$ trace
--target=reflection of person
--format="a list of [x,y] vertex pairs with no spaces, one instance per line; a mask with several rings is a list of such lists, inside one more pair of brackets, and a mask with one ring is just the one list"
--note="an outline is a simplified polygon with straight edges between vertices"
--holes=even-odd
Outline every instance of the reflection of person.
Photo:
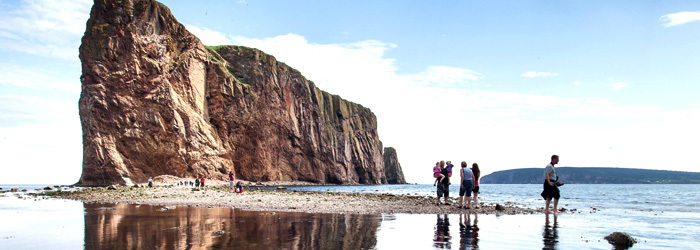
[[459,195],[458,208],[462,208],[469,209],[471,208],[471,195],[474,182],[474,176],[471,170],[467,167],[467,163],[464,161],[461,162],[460,181],[460,188]]
[[433,241],[434,242],[433,246],[436,248],[451,249],[451,238],[449,230],[449,225],[450,227],[449,220],[447,214],[443,214],[442,217],[437,213],[437,223],[435,229],[435,235]]
[[543,186],[543,191],[541,195],[545,200],[545,213],[549,213],[549,208],[550,202],[553,198],[553,212],[557,214],[557,204],[560,197],[560,192],[558,188],[555,183],[557,180],[557,175],[554,166],[556,164],[559,162],[559,157],[556,155],[551,155],[551,162],[546,166],[545,171],[545,180]]
[[557,229],[557,216],[555,213],[553,216],[553,222],[551,228],[550,225],[549,214],[545,214],[546,218],[545,223],[543,230],[543,241],[544,245],[543,249],[556,249],[556,244],[558,240]]
[[450,205],[450,203],[448,203],[449,191],[449,177],[447,177],[447,170],[444,167],[444,162],[441,162],[439,166],[441,170],[441,174],[445,176],[446,176],[446,178],[444,178],[438,183],[437,188],[437,198],[436,205],[440,205],[440,198],[444,196],[444,204],[446,205]]
[[465,213],[463,214],[459,214],[460,218],[460,249],[478,249],[478,233],[479,229],[477,225],[478,221],[478,214],[474,213],[474,223],[472,227],[471,222],[470,213]]
[[473,163],[472,168],[472,172],[474,176],[474,186],[473,190],[474,202],[474,206],[475,208],[479,208],[478,196],[479,192],[479,183],[480,173],[480,169],[477,163]]

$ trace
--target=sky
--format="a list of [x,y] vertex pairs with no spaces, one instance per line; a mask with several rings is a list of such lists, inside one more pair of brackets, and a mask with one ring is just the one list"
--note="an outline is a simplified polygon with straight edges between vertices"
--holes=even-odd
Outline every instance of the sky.
[[[560,166],[585,167],[612,167],[698,171],[700,160],[693,157],[700,149],[700,16],[700,1],[277,1],[227,0],[193,1],[164,0],[176,18],[207,45],[240,45],[258,48],[295,68],[320,88],[371,109],[377,115],[379,136],[384,145],[395,147],[407,181],[411,183],[431,183],[434,163],[439,160],[478,163],[484,175],[495,171],[518,168],[544,167],[553,153],[560,156]],[[0,183],[11,184],[55,183],[70,184],[78,181],[82,167],[82,132],[78,113],[81,67],[77,52],[93,2],[84,0],[2,0],[0,6]]]

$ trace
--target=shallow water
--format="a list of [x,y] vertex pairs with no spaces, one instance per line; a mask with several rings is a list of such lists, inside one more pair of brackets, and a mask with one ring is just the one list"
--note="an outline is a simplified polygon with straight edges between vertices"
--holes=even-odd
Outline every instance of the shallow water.
[[[431,248],[444,249],[536,249],[611,249],[603,237],[615,231],[625,231],[640,241],[632,249],[693,249],[700,245],[700,189],[700,185],[565,185],[562,189],[562,205],[577,212],[558,216],[526,215],[425,214],[421,215],[405,214],[359,215],[293,213],[244,211],[228,208],[181,207],[166,209],[161,206],[133,205],[87,204],[77,201],[53,199],[18,198],[16,193],[0,193],[0,249],[140,249],[144,248],[185,249],[231,248],[240,249],[427,249]],[[544,203],[537,196],[540,185],[482,185],[483,200],[496,203],[512,201],[523,206],[538,207]],[[429,185],[360,186],[362,190],[381,188],[407,193],[418,188],[433,188]],[[365,192],[344,186],[332,191]]]

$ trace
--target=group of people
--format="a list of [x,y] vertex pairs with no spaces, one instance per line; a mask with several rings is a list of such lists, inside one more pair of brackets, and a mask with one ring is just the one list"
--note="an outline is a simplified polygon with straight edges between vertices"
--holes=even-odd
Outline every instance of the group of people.
[[[460,186],[458,205],[457,208],[472,209],[472,192],[474,197],[473,208],[479,208],[478,196],[479,192],[479,186],[480,170],[477,163],[473,163],[470,169],[466,162],[462,160],[461,165],[459,182]],[[545,167],[543,189],[541,195],[545,201],[545,213],[549,213],[550,203],[553,203],[553,212],[558,213],[557,205],[560,195],[559,186],[564,185],[558,179],[554,165],[558,164],[559,160],[559,155],[552,155],[550,163]],[[450,177],[452,176],[453,168],[451,161],[438,161],[433,168],[433,176],[435,179],[434,186],[437,186],[437,196],[436,205],[440,205],[440,198],[444,196],[444,205],[451,205],[448,201],[449,193]]]
[[193,181],[180,181],[176,184],[179,186],[188,186],[199,187],[203,188],[205,184],[205,178],[203,177],[198,177],[200,178],[195,178],[195,180]]
[[[477,163],[473,163],[471,168],[466,167],[468,166],[466,161],[461,161],[460,177],[459,181],[460,185],[458,208],[471,209],[472,192],[474,196],[474,208],[479,208],[478,198],[479,190],[480,169]],[[452,176],[454,167],[451,161],[438,161],[433,168],[433,176],[435,179],[434,186],[437,186],[437,198],[436,205],[440,205],[440,198],[444,196],[444,205],[452,205],[448,202],[449,194],[449,185],[451,185],[450,177]]]

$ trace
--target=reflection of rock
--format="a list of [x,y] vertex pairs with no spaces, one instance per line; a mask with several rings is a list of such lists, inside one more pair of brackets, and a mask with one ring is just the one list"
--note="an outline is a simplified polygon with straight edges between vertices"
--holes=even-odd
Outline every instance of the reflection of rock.
[[114,206],[118,209],[118,213],[95,212],[99,205],[85,203],[85,249],[140,249],[149,246],[159,246],[164,249],[332,249],[372,249],[376,244],[376,233],[381,220],[380,215],[328,214],[295,213],[279,212],[265,214],[258,212],[236,210],[229,208],[207,208],[183,207],[156,213],[159,207],[143,205],[138,206],[119,204]]
[[636,243],[637,243],[635,239],[630,236],[626,233],[622,232],[615,232],[603,238],[613,245],[617,248],[626,248],[631,247]]
[[224,180],[231,169],[238,179],[257,181],[303,181],[319,183],[351,183],[374,184],[386,183],[381,141],[377,133],[377,119],[369,109],[318,89],[298,71],[256,49],[237,46],[206,47],[175,18],[167,7],[152,0],[131,0],[117,1],[95,0],[80,48],[82,90],[79,105],[83,136],[83,170],[79,184],[85,186],[128,185],[145,182],[149,176],[170,175],[181,177],[202,176],[208,179]]

